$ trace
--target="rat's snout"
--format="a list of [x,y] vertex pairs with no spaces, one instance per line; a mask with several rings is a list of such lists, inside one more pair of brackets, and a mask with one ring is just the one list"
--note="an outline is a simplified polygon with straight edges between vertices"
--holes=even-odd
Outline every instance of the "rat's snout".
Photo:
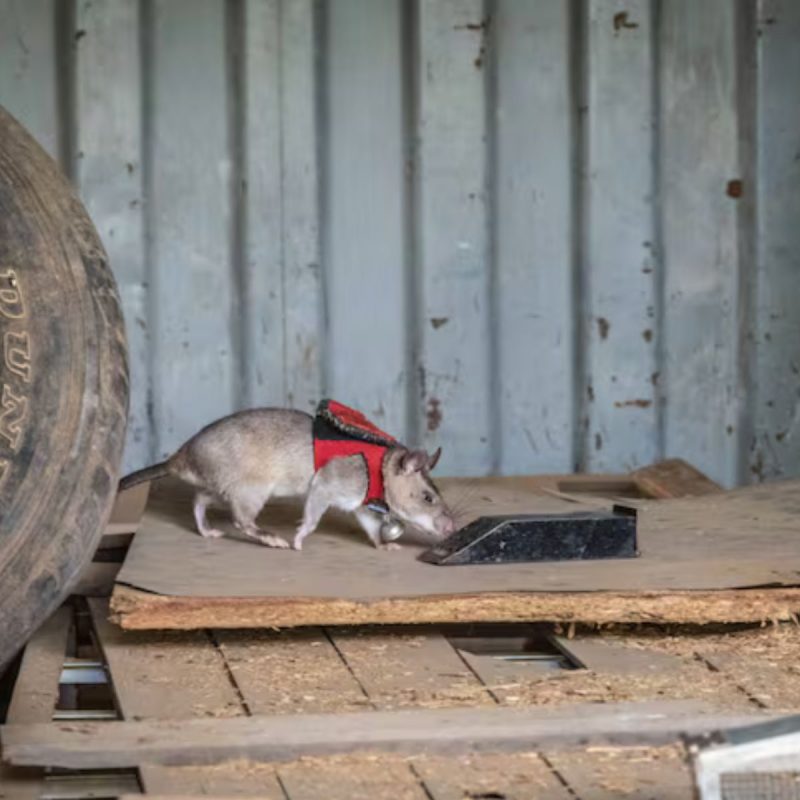
[[434,524],[437,533],[445,537],[455,532],[456,528],[456,523],[454,518],[448,513],[443,513],[437,517]]

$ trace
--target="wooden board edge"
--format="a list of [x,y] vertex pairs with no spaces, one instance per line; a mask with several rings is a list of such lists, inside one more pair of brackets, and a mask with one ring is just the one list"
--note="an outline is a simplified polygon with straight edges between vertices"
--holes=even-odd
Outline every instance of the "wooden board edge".
[[24,651],[18,675],[13,690],[7,714],[7,723],[28,723],[50,721],[59,697],[59,681],[66,655],[69,634],[73,618],[73,610],[65,604],[55,611],[40,627],[29,641]]
[[563,749],[593,745],[638,746],[676,743],[683,734],[696,734],[777,719],[776,715],[757,712],[742,714],[721,713],[706,704],[689,701],[657,701],[645,703],[592,704],[562,708],[504,708],[500,707],[429,709],[191,719],[178,722],[174,720],[67,724],[55,723],[4,726],[0,731],[5,760],[14,766],[47,766],[69,769],[133,768],[146,763],[172,766],[213,764],[236,759],[263,761],[290,761],[305,756],[321,756],[355,752],[410,753],[512,752],[542,748]]
[[698,591],[547,593],[491,593],[472,595],[396,598],[362,602],[338,599],[282,598],[186,597],[158,595],[118,583],[114,588],[110,605],[112,621],[127,630],[226,628],[282,628],[335,625],[448,623],[471,622],[571,622],[591,624],[626,623],[687,624],[736,623],[754,623],[794,620],[800,608],[800,588],[763,588]]
[[[67,606],[62,606],[40,626],[26,646],[12,693],[5,724],[24,724],[50,721],[57,703],[59,692],[59,679],[63,668],[73,616],[72,609]],[[23,769],[3,763],[0,767],[0,797],[37,800],[45,789],[44,776],[40,769],[32,768]]]
[[643,495],[656,499],[666,499],[707,496],[724,492],[723,487],[713,481],[698,469],[682,459],[675,458],[661,461],[633,471],[630,476],[638,489]]

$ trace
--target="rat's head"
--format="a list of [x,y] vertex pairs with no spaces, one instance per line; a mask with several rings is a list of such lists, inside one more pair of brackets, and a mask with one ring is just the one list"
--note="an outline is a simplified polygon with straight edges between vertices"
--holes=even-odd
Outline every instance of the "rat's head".
[[392,513],[403,521],[437,538],[442,538],[454,532],[456,527],[454,516],[429,476],[429,471],[435,467],[441,453],[439,448],[432,456],[423,450],[411,450],[401,447],[390,449],[384,464],[384,479],[386,500]]

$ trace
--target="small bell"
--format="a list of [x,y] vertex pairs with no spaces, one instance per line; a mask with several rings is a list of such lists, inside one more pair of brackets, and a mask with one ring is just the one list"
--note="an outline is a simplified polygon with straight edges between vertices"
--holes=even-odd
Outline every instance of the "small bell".
[[382,523],[380,529],[380,536],[383,543],[390,543],[400,538],[405,531],[403,524],[399,521],[388,514],[386,518]]

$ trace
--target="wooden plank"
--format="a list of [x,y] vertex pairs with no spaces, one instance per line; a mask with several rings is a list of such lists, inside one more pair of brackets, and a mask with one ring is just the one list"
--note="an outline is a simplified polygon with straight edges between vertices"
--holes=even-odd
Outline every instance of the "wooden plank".
[[663,361],[659,389],[668,400],[664,408],[665,456],[681,456],[725,487],[740,481],[740,363],[739,276],[738,181],[742,179],[736,76],[739,57],[735,48],[739,5],[722,0],[677,0],[663,5],[660,17],[660,161],[663,251],[661,255],[664,282]]
[[416,197],[416,261],[418,271],[417,368],[420,376],[418,416],[419,437],[429,447],[443,446],[441,470],[453,475],[489,473],[493,469],[489,317],[489,286],[486,165],[486,101],[484,88],[489,25],[482,0],[441,0],[435,3],[419,3],[417,26],[419,33],[415,68],[419,78],[416,126],[418,147],[414,170]]
[[772,658],[769,651],[745,651],[711,652],[701,644],[697,650],[698,654],[711,668],[720,672],[735,686],[749,698],[754,705],[772,710],[789,713],[797,713],[800,706],[800,694],[798,690],[794,659],[788,660],[777,660]]
[[280,4],[281,67],[282,182],[281,189],[283,228],[283,278],[285,329],[284,337],[286,402],[293,407],[310,410],[317,404],[322,391],[323,309],[322,272],[320,246],[320,176],[318,132],[317,43],[315,36],[318,25],[315,9],[320,6],[313,0],[298,0]]
[[[120,715],[127,720],[151,719],[179,721],[195,718],[241,715],[248,711],[230,678],[223,656],[215,647],[205,631],[177,637],[169,634],[127,634],[108,622],[108,605],[105,600],[89,600],[93,623],[101,650],[110,670],[113,688]],[[182,773],[168,767],[141,767],[140,776],[148,791],[193,794],[203,794],[203,789],[218,787],[224,778],[219,771],[196,770],[190,773]],[[241,786],[252,788],[253,782],[245,778]]]
[[280,781],[291,800],[376,800],[430,800],[419,780],[413,773],[408,762],[404,759],[372,756],[357,756],[338,759],[317,760],[312,764],[302,761],[279,767]]
[[[764,619],[791,619],[798,606],[797,483],[789,482],[742,489],[713,496],[640,504],[639,542],[643,557],[626,560],[437,568],[416,560],[421,547],[410,543],[399,552],[375,551],[349,522],[328,518],[302,554],[276,551],[236,540],[207,541],[190,531],[189,502],[179,494],[166,494],[148,513],[146,524],[129,552],[112,599],[114,616],[127,627],[292,627],[306,625],[477,621],[707,622],[760,621]],[[472,515],[575,510],[575,504],[524,487],[522,482],[487,481],[470,481]],[[295,507],[276,505],[270,508],[270,527],[280,534],[288,534],[297,520]],[[586,603],[586,591],[593,591],[592,603]]]
[[[139,792],[139,784],[135,773],[86,774],[69,774],[48,776],[44,782],[41,797],[45,800],[85,800],[89,798],[113,798]],[[6,796],[17,798],[16,794]],[[139,800],[142,794],[138,793]]]
[[569,639],[561,636],[551,636],[553,643],[579,667],[599,673],[624,674],[662,674],[680,669],[683,664],[678,657],[652,649],[635,648],[628,646],[621,642],[610,642],[597,637],[585,637]]
[[588,6],[586,145],[586,208],[583,273],[587,385],[584,400],[588,420],[583,464],[589,472],[628,469],[651,462],[658,454],[657,342],[656,293],[655,171],[653,19],[650,0],[591,0]]
[[220,0],[155,0],[145,37],[148,62],[156,77],[150,82],[148,155],[150,167],[148,213],[153,324],[151,332],[151,359],[154,366],[153,405],[157,457],[165,456],[207,423],[233,410],[235,362],[232,334],[233,292],[237,282],[231,271],[231,166],[226,119],[225,4]]
[[66,606],[57,610],[39,629],[29,642],[24,652],[17,680],[15,684],[6,720],[14,724],[24,724],[49,721],[57,704],[59,693],[59,680],[66,655],[67,642],[72,619],[72,609]]
[[81,33],[75,40],[75,107],[76,143],[75,180],[82,198],[108,253],[119,289],[125,318],[130,376],[130,398],[126,449],[122,471],[131,471],[149,464],[152,444],[147,405],[151,385],[148,363],[148,288],[147,265],[144,253],[141,72],[139,38],[140,12],[137,0],[124,0],[111,4],[76,3],[76,27]]
[[509,754],[473,754],[457,758],[419,758],[414,760],[415,769],[422,779],[432,800],[462,800],[466,798],[502,798],[506,800],[527,800],[534,797],[538,800],[566,800],[573,797],[536,753]]
[[[496,99],[493,221],[496,227],[494,252],[496,306],[493,313],[498,337],[497,368],[499,415],[499,472],[508,474],[554,469],[572,471],[576,463],[572,452],[574,372],[564,367],[573,359],[573,285],[571,264],[573,257],[572,201],[574,185],[570,51],[570,5],[544,0],[494,3],[491,24]],[[520,342],[538,342],[535,370],[520,366]]]
[[109,623],[107,601],[92,598],[89,604],[100,647],[109,666],[119,711],[124,719],[181,720],[209,716],[216,717],[240,715],[244,713],[237,693],[230,681],[221,655],[204,632],[178,635],[168,633],[129,634]]
[[[59,681],[65,657],[72,617],[72,608],[60,607],[35,633],[25,648],[6,717],[6,724],[24,724],[50,722],[59,698]],[[0,797],[38,800],[44,788],[43,773],[38,769],[22,769],[0,763]]]
[[49,0],[1,0],[0,5],[0,19],[4,20],[0,28],[0,94],[3,106],[23,124],[42,147],[57,161],[61,155],[59,105],[59,92],[56,47],[56,5]]
[[399,708],[409,704],[442,705],[468,704],[475,706],[491,704],[491,699],[448,641],[440,633],[408,627],[395,627],[384,629],[352,629],[330,628],[329,634],[355,676],[377,709]]
[[797,132],[800,127],[800,98],[783,88],[795,84],[800,77],[800,49],[796,46],[800,35],[800,6],[790,0],[764,0],[758,5],[756,94],[758,106],[757,159],[757,184],[749,189],[757,193],[755,289],[756,298],[753,342],[755,361],[751,391],[755,443],[749,454],[749,469],[755,479],[762,480],[800,472],[800,419],[797,402],[800,367],[800,310],[794,299],[797,273],[795,255],[800,247],[800,195],[796,190],[800,176]]
[[572,706],[562,709],[530,708],[460,708],[322,715],[310,714],[152,721],[7,725],[1,731],[4,758],[14,766],[49,766],[71,769],[127,768],[144,762],[176,766],[220,763],[235,758],[275,761],[350,752],[368,748],[373,751],[442,754],[468,752],[474,750],[507,751],[605,744],[620,745],[660,745],[675,742],[681,734],[693,734],[775,718],[760,714],[718,715],[699,703],[665,702],[657,703]]
[[630,800],[650,800],[655,797],[665,800],[690,800],[694,797],[691,774],[684,754],[679,747],[666,747],[657,749],[631,748],[622,749],[606,748],[588,751],[546,753],[547,760],[565,781],[576,797],[597,800],[616,800],[621,797]]
[[353,711],[370,705],[362,689],[327,636],[320,629],[302,629],[291,631],[215,631],[215,636],[250,713],[259,714]]
[[403,68],[402,1],[346,0],[327,6],[325,53],[326,104],[324,231],[328,324],[326,343],[327,375],[326,392],[366,412],[376,423],[403,441],[407,440],[407,383],[409,376],[406,309],[406,200]]
[[637,470],[631,476],[639,490],[647,496],[657,498],[672,498],[702,496],[719,493],[723,490],[718,484],[711,480],[700,471],[681,459],[669,459]]
[[[248,628],[344,625],[403,624],[412,619],[418,624],[465,622],[519,622],[523,621],[609,623],[700,624],[760,623],[766,620],[788,621],[793,619],[800,604],[800,589],[792,588],[692,591],[598,592],[593,595],[591,607],[587,608],[586,592],[480,592],[470,595],[425,595],[403,599],[385,598],[365,602],[337,599],[283,598],[278,601],[266,597],[238,598],[160,595],[118,584],[112,594],[112,618],[126,630],[188,630],[203,629],[215,624],[227,628]],[[735,571],[735,563],[722,568]]]
[[274,766],[238,760],[209,767],[170,767],[154,764],[143,764],[139,770],[144,791],[148,798],[162,794],[175,800],[176,796],[229,798],[234,797],[257,797],[261,800],[285,800],[285,795],[278,780]]

